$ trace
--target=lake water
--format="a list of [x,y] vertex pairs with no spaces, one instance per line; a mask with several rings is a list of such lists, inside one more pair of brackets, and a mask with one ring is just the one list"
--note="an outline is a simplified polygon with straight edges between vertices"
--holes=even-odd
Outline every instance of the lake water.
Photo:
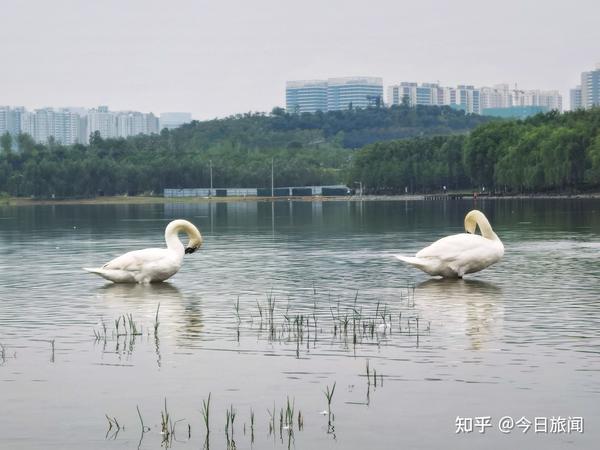
[[[478,202],[507,248],[503,261],[464,280],[435,280],[393,258],[396,253],[412,254],[438,238],[462,231],[463,216],[474,206],[472,201],[428,202],[288,202],[140,205],[79,205],[0,207],[0,449],[36,449],[207,448],[365,449],[370,448],[521,448],[536,449],[597,448],[600,436],[600,200],[505,200]],[[163,245],[164,226],[173,218],[187,218],[200,228],[206,241],[200,252],[186,256],[181,271],[166,283],[147,286],[113,285],[80,269],[97,266],[128,250]],[[474,423],[473,433],[457,433],[456,416],[492,424],[482,434]],[[529,431],[522,420],[508,433],[500,432],[498,422],[505,416],[532,421]],[[161,412],[165,413],[165,400],[176,436],[161,434]],[[201,410],[210,392],[211,396],[208,443]],[[288,400],[294,404],[294,424],[279,423]],[[120,318],[118,333],[114,320],[128,314],[136,324],[135,336]],[[232,407],[236,416],[226,435],[226,411]],[[335,386],[330,409],[323,392]],[[137,406],[148,429],[142,435]],[[577,431],[578,417],[583,417],[584,432]],[[118,421],[111,428],[105,414]],[[154,328],[158,303],[158,329]]]

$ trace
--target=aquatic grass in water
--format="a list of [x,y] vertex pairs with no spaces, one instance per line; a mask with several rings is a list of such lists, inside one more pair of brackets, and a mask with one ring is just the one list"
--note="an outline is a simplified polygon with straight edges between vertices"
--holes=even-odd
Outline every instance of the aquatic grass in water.
[[331,405],[336,386],[336,382],[335,381],[331,389],[327,386],[324,392],[328,405],[327,410],[328,422],[327,433],[333,435],[335,440],[335,428],[333,424],[334,419],[334,415],[332,414]]
[[[314,288],[311,293],[310,308],[293,310],[292,297],[301,293],[288,294],[288,300],[282,307],[277,301],[273,290],[268,294],[264,305],[252,298],[252,303],[258,310],[259,323],[255,322],[244,306],[244,299],[240,296],[235,297],[231,326],[237,330],[238,340],[249,332],[257,332],[259,337],[266,337],[270,345],[294,345],[296,358],[316,347],[321,340],[325,343],[354,348],[354,353],[362,345],[378,345],[390,339],[388,334],[392,324],[397,328],[395,339],[414,335],[413,330],[417,328],[417,336],[421,335],[420,318],[403,310],[408,306],[407,302],[395,304],[396,311],[380,299],[370,307],[358,303],[360,294],[356,290],[346,302],[341,295],[332,295],[331,291],[320,297]],[[281,408],[268,409],[268,433],[279,438],[285,446],[285,438],[289,447],[294,440],[294,430],[303,430],[305,417],[296,407],[296,399],[288,394]],[[140,343],[144,343],[142,328],[131,313],[120,314],[114,322],[114,332],[101,330],[94,333],[95,340],[105,341],[111,337],[118,343],[124,339],[129,340],[135,336],[143,336]],[[164,408],[161,412],[160,427],[163,447],[171,447],[174,441],[177,421],[173,420],[165,399]],[[236,410],[231,404],[226,411],[224,426],[227,448],[236,448],[235,431]],[[335,436],[334,415],[332,405],[337,385],[335,381],[323,390],[327,403],[327,433]],[[371,386],[376,388],[382,384],[383,376],[366,360],[367,394],[366,402],[345,402],[359,404],[370,404]],[[200,412],[206,433],[203,446],[208,449],[210,445],[210,414],[213,393],[209,393],[207,398],[203,399]],[[151,341],[153,333],[157,352],[160,326],[159,318],[160,302],[153,317],[154,323],[149,329],[147,341]],[[249,442],[253,445],[256,435],[256,419],[254,409],[250,409]],[[146,425],[139,409],[136,405],[141,428],[140,442],[151,428]],[[391,322],[392,313],[398,317],[398,324]],[[323,300],[329,303],[328,307],[319,307]],[[188,439],[191,439],[191,425],[188,424]],[[250,316],[250,321],[243,320],[246,313]],[[246,423],[243,423],[243,434],[246,435]],[[265,322],[267,333],[263,335]],[[131,346],[129,355],[134,350]]]
[[[174,440],[176,440],[176,424],[184,420],[184,419],[173,421],[167,407],[167,401],[165,397],[164,404],[164,409],[161,413],[161,425],[162,444],[167,448],[171,447]],[[188,435],[191,435],[191,430],[188,425]]]
[[[106,432],[105,439],[117,440],[116,439],[121,429],[125,430],[125,427],[120,424],[116,418],[117,417],[111,417],[107,415],[109,414],[105,414],[105,416],[108,422],[108,428]],[[115,429],[111,434],[111,429],[115,428]]]
[[331,404],[335,390],[336,385],[335,381],[331,389],[327,385],[325,390],[324,393],[327,401],[329,414],[330,413],[331,415]]
[[205,426],[207,438],[210,433],[210,411],[211,393],[209,393],[207,400],[202,400],[202,411],[201,409],[203,421]]
[[227,449],[235,449],[236,447],[234,436],[234,426],[235,418],[237,413],[232,404],[226,412],[226,417],[225,432],[227,445]]

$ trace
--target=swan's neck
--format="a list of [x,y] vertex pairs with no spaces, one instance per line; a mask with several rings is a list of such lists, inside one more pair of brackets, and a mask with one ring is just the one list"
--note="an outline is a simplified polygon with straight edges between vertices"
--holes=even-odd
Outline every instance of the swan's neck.
[[165,231],[165,238],[166,244],[168,249],[175,252],[183,258],[185,252],[185,248],[178,236],[179,231],[184,231],[184,228],[182,224],[178,223],[178,221],[172,221],[167,227]]
[[492,240],[499,240],[498,236],[496,235],[486,217],[478,217],[477,220],[477,224],[481,232],[481,234],[484,238]]
[[465,218],[465,228],[469,233],[473,233],[476,231],[476,227],[478,227],[481,233],[482,237],[491,240],[496,241],[500,241],[500,240],[493,230],[488,220],[483,213],[477,210],[472,210],[474,211],[469,212]]
[[487,218],[483,217],[483,220],[477,220],[477,224],[481,232],[482,237],[502,244],[501,241],[497,235],[493,230]]

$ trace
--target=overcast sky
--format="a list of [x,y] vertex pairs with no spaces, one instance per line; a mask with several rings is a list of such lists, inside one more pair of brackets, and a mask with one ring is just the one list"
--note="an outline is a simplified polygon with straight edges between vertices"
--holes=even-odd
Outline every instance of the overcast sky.
[[250,111],[270,111],[273,106],[285,106],[285,80],[361,75],[383,77],[384,86],[402,81],[439,82],[443,85],[517,83],[520,88],[559,89],[563,95],[563,104],[568,107],[568,89],[579,83],[580,72],[593,68],[600,59],[600,0],[414,0],[362,0],[246,0],[242,1],[162,0],[31,0],[15,1],[3,0],[0,10],[0,105],[23,105],[30,109],[46,106],[85,106],[108,105],[112,110],[129,109],[147,112],[190,111],[197,120]]

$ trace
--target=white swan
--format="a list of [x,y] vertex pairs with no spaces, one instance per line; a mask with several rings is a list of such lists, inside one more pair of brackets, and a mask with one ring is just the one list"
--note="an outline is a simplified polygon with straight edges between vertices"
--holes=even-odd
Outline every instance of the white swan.
[[[489,222],[483,213],[477,210],[472,210],[466,215],[464,223],[465,229],[468,233],[462,233],[442,238],[420,251],[413,257],[399,255],[395,256],[402,261],[406,262],[431,275],[452,278],[462,278],[465,274],[472,273],[482,270],[500,260],[504,253],[504,246],[498,237],[493,231]],[[473,234],[478,226],[482,235]]]
[[[174,220],[168,224],[165,230],[165,240],[168,248],[151,248],[129,252],[114,259],[100,268],[85,268],[83,269],[116,283],[147,283],[164,281],[177,273],[181,266],[184,254],[190,254],[197,250],[202,244],[202,237],[198,229],[191,223],[185,220]],[[178,238],[178,232],[185,232],[190,239],[186,248]]]

